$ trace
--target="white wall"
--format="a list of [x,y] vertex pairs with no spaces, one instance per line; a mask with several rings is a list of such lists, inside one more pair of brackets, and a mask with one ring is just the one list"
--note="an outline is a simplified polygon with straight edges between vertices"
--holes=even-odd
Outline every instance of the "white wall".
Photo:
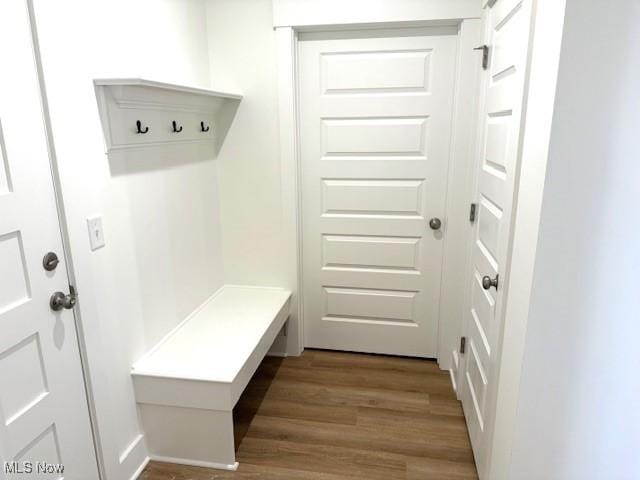
[[230,89],[242,92],[244,96],[233,123],[219,152],[217,163],[220,179],[221,219],[226,281],[232,283],[280,286],[284,282],[285,268],[282,234],[278,110],[275,57],[274,33],[271,27],[272,15],[270,0],[207,0],[207,24],[209,39],[209,55],[211,84],[214,89]]
[[[106,470],[109,479],[129,479],[146,455],[139,425],[129,372],[133,362],[222,284],[223,274],[217,192],[217,170],[212,158],[197,157],[191,147],[180,147],[168,152],[139,152],[130,157],[106,158],[92,80],[97,77],[141,77],[208,87],[209,77],[205,7],[202,0],[113,0],[106,2],[80,0],[34,0],[45,77],[80,301],[80,312],[87,345],[89,364]],[[86,217],[103,214],[107,247],[94,252],[89,251]]]
[[640,178],[640,96],[637,89],[640,76],[640,27],[640,2],[627,0],[606,5],[592,0],[568,0],[558,83],[524,355],[510,469],[507,478],[519,480],[544,478],[549,480],[608,479],[625,480],[639,477],[640,413],[637,408],[640,395],[640,362],[636,344],[640,331],[640,255],[637,250],[640,243],[637,207]]
[[[272,0],[207,0],[207,20],[211,85],[215,89],[228,89],[242,92],[244,97],[216,161],[220,182],[221,219],[225,277],[226,283],[278,286],[296,289],[287,268],[297,252],[285,249],[286,239],[283,230],[281,177],[275,35],[272,26]],[[271,352],[282,353],[295,353],[297,329],[295,322],[288,328],[289,342],[280,335]]]

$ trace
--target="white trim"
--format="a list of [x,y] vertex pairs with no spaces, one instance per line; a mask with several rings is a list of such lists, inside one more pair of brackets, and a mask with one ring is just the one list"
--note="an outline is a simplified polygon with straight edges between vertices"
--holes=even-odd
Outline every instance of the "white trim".
[[233,464],[227,464],[212,462],[201,461],[170,457],[151,455],[150,460],[159,462],[177,464],[200,467],[224,470],[231,471],[236,471],[239,465],[238,461]]
[[147,455],[143,461],[130,478],[130,480],[138,480],[138,479],[141,475],[151,459],[150,459],[149,455],[148,457]]
[[128,100],[116,99],[115,102],[118,107],[122,109],[143,109],[147,110],[180,112],[197,113],[209,113],[210,110],[201,106],[197,105],[174,103],[167,103],[137,100]]
[[148,462],[148,453],[144,434],[138,434],[134,439],[119,456],[119,464],[120,476],[125,478],[128,477],[136,479]]
[[132,452],[139,444],[144,439],[144,435],[139,433],[136,437],[123,452],[120,456],[119,459],[119,463],[122,464],[125,462]]
[[456,380],[456,374],[455,374],[453,369],[448,369],[450,380],[452,384],[453,389],[456,394],[458,393],[458,390]]
[[99,86],[137,86],[151,88],[156,88],[166,90],[199,95],[239,100],[243,98],[241,94],[229,92],[216,91],[214,90],[162,82],[139,78],[102,78],[100,79],[94,79],[94,85]]
[[473,173],[476,162],[476,135],[478,124],[479,73],[481,68],[481,55],[473,49],[481,42],[482,36],[481,20],[471,19],[462,22],[459,26],[450,154],[448,175],[444,241],[438,337],[438,362],[441,369],[448,371],[451,367],[452,352],[456,354],[464,320],[464,305],[460,300],[468,285],[467,274],[473,228],[473,224],[468,221],[469,206],[473,197]]
[[462,20],[472,18],[481,18],[481,4],[479,0],[347,0],[273,0],[273,27],[332,26],[338,24],[367,24],[401,22]]
[[298,97],[297,74],[297,33],[292,27],[275,29],[278,80],[279,115],[280,129],[280,152],[283,216],[283,227],[285,234],[285,251],[296,252],[287,258],[292,259],[287,266],[288,288],[294,292],[291,302],[291,312],[287,329],[286,354],[296,356],[303,352],[304,340],[302,266],[301,222],[301,198],[299,190],[300,177],[298,141]]
[[[54,138],[45,79],[44,76],[36,16],[32,0],[25,0],[33,51],[33,56],[42,111],[42,117],[49,158],[50,168],[62,245],[66,268],[66,274],[70,285],[78,286],[71,249],[71,244],[57,154]],[[101,432],[98,425],[98,418],[94,388],[92,384],[88,356],[88,350],[84,326],[79,307],[73,308],[73,316],[79,356],[86,398],[97,471],[99,479],[103,480],[107,478],[104,448],[101,439]]]
[[159,147],[176,145],[195,144],[216,144],[216,139],[211,137],[203,139],[181,140],[150,142],[142,144],[133,144],[111,145],[108,149],[108,153],[114,153],[122,151],[137,150],[141,149]]

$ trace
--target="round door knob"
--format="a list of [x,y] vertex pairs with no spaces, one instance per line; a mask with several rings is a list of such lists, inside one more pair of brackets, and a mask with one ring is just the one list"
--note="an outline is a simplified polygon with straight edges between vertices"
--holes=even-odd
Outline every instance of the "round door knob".
[[488,290],[492,287],[493,287],[497,290],[499,282],[499,275],[495,275],[497,276],[493,279],[488,276],[484,276],[482,279],[482,285],[483,289]]
[[58,291],[53,294],[50,299],[50,308],[55,311],[59,311],[63,309],[73,309],[76,303],[76,296],[70,294],[68,295]]
[[429,225],[432,230],[439,230],[441,227],[442,223],[440,219],[438,218],[433,218],[429,221]]

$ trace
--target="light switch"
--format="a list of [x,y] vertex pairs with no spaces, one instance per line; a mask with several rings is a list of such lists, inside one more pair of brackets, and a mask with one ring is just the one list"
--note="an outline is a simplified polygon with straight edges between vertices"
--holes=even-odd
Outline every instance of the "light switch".
[[102,221],[102,217],[98,216],[87,219],[88,230],[90,239],[91,250],[94,251],[105,246],[105,241],[103,228]]

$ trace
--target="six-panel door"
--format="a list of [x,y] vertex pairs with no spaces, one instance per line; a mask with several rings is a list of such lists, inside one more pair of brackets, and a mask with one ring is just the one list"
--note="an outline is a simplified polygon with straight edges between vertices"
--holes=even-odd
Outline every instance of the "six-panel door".
[[[0,146],[0,468],[12,478],[58,478],[90,480],[98,477],[73,314],[67,310],[54,313],[49,306],[49,298],[54,291],[69,291],[52,181],[26,4],[25,0],[3,0],[0,5]],[[46,271],[43,267],[43,256],[50,251],[57,253],[60,263],[54,271]],[[38,472],[37,463],[50,465],[51,473]],[[28,467],[24,462],[32,462],[33,475],[19,474],[17,470],[27,471]]]
[[[300,43],[300,73],[304,314],[305,346],[310,347],[426,357],[436,357],[443,238],[446,230],[445,207],[457,31],[453,26],[446,28],[302,35]],[[430,218],[441,218],[443,226],[435,231],[429,228]]]

